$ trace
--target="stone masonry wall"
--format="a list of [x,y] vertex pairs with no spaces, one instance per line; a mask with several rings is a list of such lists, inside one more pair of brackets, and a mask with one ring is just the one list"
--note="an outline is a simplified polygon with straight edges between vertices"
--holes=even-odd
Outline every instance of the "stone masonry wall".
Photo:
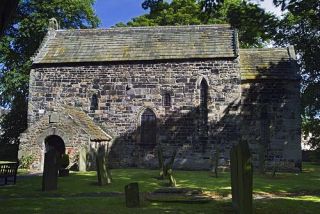
[[50,122],[50,116],[51,112],[49,112],[42,116],[38,121],[33,124],[31,130],[30,128],[21,135],[20,140],[19,156],[30,156],[34,158],[33,162],[31,166],[32,169],[39,170],[43,168],[44,154],[46,149],[45,138],[51,135],[57,135],[63,139],[66,149],[71,149],[72,153],[69,153],[70,161],[73,162],[78,159],[77,154],[80,148],[84,147],[90,142],[90,138],[87,133],[75,126],[74,121],[71,120],[67,114],[61,114],[59,118],[60,123],[54,123]]
[[275,79],[263,80],[259,79],[242,81],[242,112],[243,120],[241,134],[242,138],[249,142],[252,153],[253,162],[256,168],[264,162],[265,168],[270,170],[275,166],[279,169],[292,171],[301,169],[301,124],[300,113],[299,80],[289,80],[285,79]]
[[[178,151],[175,164],[177,168],[194,169],[207,169],[211,167],[211,160],[215,149],[219,148],[221,164],[226,164],[228,160],[230,147],[239,140],[239,111],[238,106],[240,98],[240,71],[238,59],[222,60],[196,60],[171,62],[142,62],[120,63],[108,63],[97,65],[52,66],[35,68],[31,71],[28,118],[29,126],[33,124],[49,111],[53,111],[57,103],[71,105],[84,111],[109,134],[113,137],[113,144],[111,150],[111,161],[114,167],[133,166],[157,167],[156,147],[148,148],[140,144],[140,116],[145,109],[150,109],[157,115],[157,144],[161,144],[166,157],[170,156],[174,149]],[[202,136],[199,113],[200,95],[200,83],[204,78],[208,84],[208,133]],[[98,98],[98,110],[90,110],[91,97],[95,93]],[[168,92],[171,96],[171,107],[163,106],[163,94]]]

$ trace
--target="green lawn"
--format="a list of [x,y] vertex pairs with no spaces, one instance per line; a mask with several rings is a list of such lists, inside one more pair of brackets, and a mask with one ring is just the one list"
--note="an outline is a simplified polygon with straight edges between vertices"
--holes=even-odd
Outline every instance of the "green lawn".
[[[138,182],[142,192],[148,192],[164,186],[165,182],[157,179],[158,170],[132,169],[116,169],[112,170],[113,178],[113,184],[103,187],[97,186],[96,172],[80,173],[72,173],[69,177],[59,178],[58,191],[46,193],[41,192],[41,177],[30,177],[18,178],[16,185],[4,186],[0,186],[0,213],[114,213],[153,213],[232,213],[230,194],[231,190],[230,185],[230,177],[229,173],[220,173],[219,178],[211,177],[209,173],[204,171],[199,172],[189,171],[175,171],[174,174],[179,186],[184,187],[194,187],[201,188],[216,197],[210,203],[200,204],[162,203],[153,203],[143,200],[141,208],[125,208],[124,195],[123,197],[124,186],[131,182]],[[254,175],[254,192],[255,196],[254,205],[254,213],[318,213],[320,209],[320,165],[305,164],[303,172],[298,174],[284,173],[279,173],[274,179],[267,175]]]

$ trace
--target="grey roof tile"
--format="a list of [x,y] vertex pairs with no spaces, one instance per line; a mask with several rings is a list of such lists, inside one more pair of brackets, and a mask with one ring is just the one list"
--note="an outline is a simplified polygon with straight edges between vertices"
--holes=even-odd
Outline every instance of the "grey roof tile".
[[240,62],[241,78],[242,80],[257,79],[298,79],[300,78],[297,73],[298,69],[297,70],[296,58],[293,47],[287,48],[272,48],[250,49],[240,49]]
[[235,32],[229,25],[196,25],[194,26],[168,26],[125,28],[97,29],[86,29],[49,31],[34,59],[34,64],[49,63],[57,63],[119,61],[144,60],[174,59],[236,57]]

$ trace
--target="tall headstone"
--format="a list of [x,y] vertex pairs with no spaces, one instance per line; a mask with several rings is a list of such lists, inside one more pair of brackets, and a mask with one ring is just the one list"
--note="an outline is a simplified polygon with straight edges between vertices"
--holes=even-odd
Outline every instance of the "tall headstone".
[[251,157],[248,144],[244,141],[241,141],[238,145],[233,146],[230,153],[231,161],[231,176],[232,198],[232,204],[236,212],[240,214],[252,214],[252,193],[253,175]]
[[87,152],[85,147],[83,147],[80,149],[79,156],[79,171],[85,172],[86,171],[86,167],[87,159],[86,161],[87,157],[86,159],[87,155]]
[[42,182],[42,191],[48,191],[57,190],[58,176],[58,168],[57,153],[55,149],[51,148],[45,153],[44,168]]
[[125,191],[126,207],[131,208],[135,207],[139,207],[140,206],[139,189],[138,183],[131,183],[125,186]]
[[96,157],[96,164],[97,170],[98,184],[101,186],[106,185],[111,183],[111,174],[108,165],[108,150],[106,153],[104,145],[100,146],[99,145],[98,151]]

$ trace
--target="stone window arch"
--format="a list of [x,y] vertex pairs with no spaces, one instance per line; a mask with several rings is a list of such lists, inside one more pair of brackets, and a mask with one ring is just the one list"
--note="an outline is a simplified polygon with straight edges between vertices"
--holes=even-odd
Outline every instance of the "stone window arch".
[[149,147],[153,147],[156,145],[157,125],[157,120],[156,115],[151,109],[147,108],[142,113],[140,117],[141,124],[140,131],[140,143],[145,146]]
[[205,78],[203,78],[200,84],[200,107],[202,110],[206,110],[207,112],[208,100],[208,84]]
[[93,110],[98,110],[98,98],[97,94],[93,94],[91,98],[90,110],[95,111]]
[[208,84],[205,78],[204,77],[201,81],[200,86],[200,104],[199,108],[201,123],[202,128],[206,130],[207,125],[208,121]]
[[163,106],[166,107],[171,107],[172,102],[171,98],[171,94],[168,92],[167,92],[163,94]]

